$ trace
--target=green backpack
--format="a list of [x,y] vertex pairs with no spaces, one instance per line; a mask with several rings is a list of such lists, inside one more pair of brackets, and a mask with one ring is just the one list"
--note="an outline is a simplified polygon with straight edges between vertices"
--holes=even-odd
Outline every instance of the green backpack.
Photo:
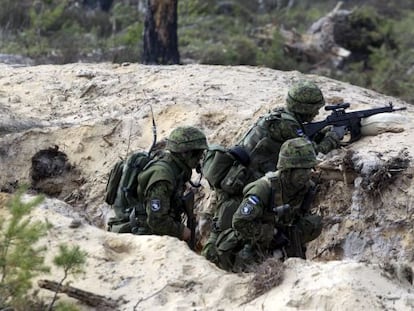
[[[246,171],[246,168],[249,164],[250,159],[248,154],[241,146],[235,146],[229,149],[218,145],[211,145],[202,163],[202,172],[212,188],[233,188],[235,183],[238,183],[238,179],[243,178],[242,184],[244,184]],[[242,171],[242,175],[239,171]]]
[[153,158],[153,157],[143,150],[132,154],[125,160],[118,161],[111,170],[109,176],[106,188],[105,201],[108,204],[113,206],[116,216],[120,220],[129,220],[129,217],[132,210],[140,206],[137,195],[138,179],[139,174]]
[[228,172],[231,167],[235,161],[233,157],[226,148],[218,145],[211,145],[204,158],[202,165],[202,169],[203,175],[209,183],[211,187],[215,188],[219,188],[221,182]]

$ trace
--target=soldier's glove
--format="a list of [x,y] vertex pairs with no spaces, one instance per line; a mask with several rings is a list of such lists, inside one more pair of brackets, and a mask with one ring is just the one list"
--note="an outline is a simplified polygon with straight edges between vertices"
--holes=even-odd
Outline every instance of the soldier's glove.
[[326,132],[325,136],[322,140],[321,144],[328,143],[334,148],[338,148],[340,146],[341,140],[343,138],[343,134],[342,137],[338,134],[338,133],[333,130]]
[[216,264],[218,263],[218,257],[217,248],[215,244],[214,243],[210,243],[206,245],[201,252],[201,255],[205,257],[208,260]]
[[346,132],[346,126],[334,126],[332,130],[333,132],[337,134],[339,140],[342,140],[343,139]]

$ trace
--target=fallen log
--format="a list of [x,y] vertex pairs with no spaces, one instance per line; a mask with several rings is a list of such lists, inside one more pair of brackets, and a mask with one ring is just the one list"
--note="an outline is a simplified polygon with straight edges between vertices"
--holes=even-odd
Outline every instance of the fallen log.
[[351,55],[352,52],[337,44],[335,28],[340,24],[346,22],[346,16],[350,15],[353,11],[340,10],[342,2],[338,2],[337,6],[329,13],[317,21],[310,27],[306,33],[302,34],[293,29],[289,30],[282,28],[280,29],[280,33],[285,40],[284,45],[285,52],[299,59],[319,66],[324,65],[329,65],[338,68],[343,62],[347,58]]

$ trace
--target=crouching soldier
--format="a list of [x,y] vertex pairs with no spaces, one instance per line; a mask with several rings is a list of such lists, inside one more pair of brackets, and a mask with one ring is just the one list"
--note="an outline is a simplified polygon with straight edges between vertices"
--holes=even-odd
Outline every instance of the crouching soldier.
[[159,159],[150,163],[138,177],[138,197],[143,206],[142,210],[137,210],[135,222],[132,229],[133,233],[138,234],[145,234],[168,235],[173,236],[185,241],[189,241],[192,237],[191,230],[182,223],[182,217],[185,207],[183,200],[186,184],[191,179],[192,169],[196,168],[199,164],[204,152],[208,147],[206,137],[204,133],[195,127],[178,127],[172,131],[167,139],[166,146],[166,153]]
[[288,140],[282,145],[277,164],[277,171],[268,173],[263,177],[245,186],[243,190],[243,200],[232,219],[232,228],[221,233],[216,243],[219,260],[218,266],[229,271],[246,271],[251,264],[258,263],[270,256],[276,251],[281,250],[282,257],[301,257],[305,259],[306,243],[321,235],[321,217],[310,212],[309,207],[314,195],[315,186],[311,179],[312,168],[317,164],[316,155],[312,143],[305,138],[301,137]]

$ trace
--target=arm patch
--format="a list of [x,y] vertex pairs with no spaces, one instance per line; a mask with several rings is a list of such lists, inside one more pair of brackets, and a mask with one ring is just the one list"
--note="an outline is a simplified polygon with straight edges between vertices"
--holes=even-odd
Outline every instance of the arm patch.
[[246,216],[251,214],[254,208],[259,202],[259,198],[256,196],[249,196],[248,198],[241,207],[240,209],[241,209],[240,211],[242,215],[246,215]]

